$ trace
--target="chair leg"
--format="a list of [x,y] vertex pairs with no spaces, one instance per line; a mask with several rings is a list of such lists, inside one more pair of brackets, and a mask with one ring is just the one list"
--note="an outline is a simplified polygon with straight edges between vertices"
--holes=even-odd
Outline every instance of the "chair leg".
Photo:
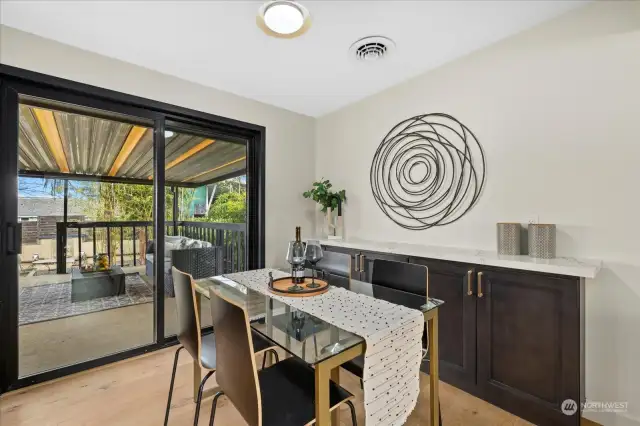
[[218,398],[223,395],[225,393],[221,391],[216,393],[213,400],[212,405],[210,420],[209,426],[213,426],[214,424],[214,420],[217,404]]
[[182,347],[184,346],[180,346],[175,353],[172,374],[170,383],[170,387],[168,396],[168,400],[165,415],[164,426],[167,426],[168,422],[169,415],[174,385],[175,378],[179,356],[180,351],[185,348]]
[[318,350],[316,334],[315,333],[313,337],[314,343],[314,347],[315,355],[318,356]]
[[351,402],[353,401],[346,401],[346,403],[349,407],[351,415],[352,420],[352,424],[353,426],[357,426],[357,421],[355,409],[354,404]]
[[215,371],[209,371],[202,380],[199,389],[196,405],[196,410],[194,420],[194,426],[198,426],[199,415],[202,397],[204,386],[206,382],[211,376],[214,372]]

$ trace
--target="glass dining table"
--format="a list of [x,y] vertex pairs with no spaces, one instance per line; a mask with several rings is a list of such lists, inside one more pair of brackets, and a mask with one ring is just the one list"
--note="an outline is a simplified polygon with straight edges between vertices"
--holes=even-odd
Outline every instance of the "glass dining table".
[[[315,368],[316,390],[316,426],[340,425],[339,410],[330,411],[329,402],[329,380],[340,383],[339,367],[346,362],[364,354],[366,346],[365,339],[288,305],[267,295],[248,288],[230,279],[220,276],[213,277],[195,280],[196,298],[196,306],[201,306],[200,301],[202,297],[209,298],[210,287],[237,302],[247,310],[253,329],[272,341],[289,355],[298,357]],[[438,359],[438,308],[445,302],[430,297],[420,308],[428,325],[429,340],[430,372],[430,424],[434,426],[439,424]],[[349,290],[373,296],[373,284],[351,279]],[[194,400],[197,396],[202,373],[198,362],[193,362]],[[203,398],[213,395],[217,389],[211,389],[204,394]],[[268,366],[274,360],[267,358]]]

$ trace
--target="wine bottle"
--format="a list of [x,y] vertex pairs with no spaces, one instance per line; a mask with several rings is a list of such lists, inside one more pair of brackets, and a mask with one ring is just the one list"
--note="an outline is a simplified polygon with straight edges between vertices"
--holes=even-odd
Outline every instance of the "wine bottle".
[[304,247],[301,240],[301,227],[295,227],[295,240],[293,252],[293,260],[292,264],[293,270],[293,274],[292,274],[294,283],[298,284],[302,284],[305,280],[304,255]]

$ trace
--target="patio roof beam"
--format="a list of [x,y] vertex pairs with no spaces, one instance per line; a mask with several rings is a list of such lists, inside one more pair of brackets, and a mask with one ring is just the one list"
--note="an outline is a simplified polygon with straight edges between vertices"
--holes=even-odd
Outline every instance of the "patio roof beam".
[[63,146],[60,136],[52,110],[37,108],[33,108],[33,112],[40,128],[41,129],[47,144],[55,160],[60,171],[64,173],[69,173],[69,168]]
[[145,133],[148,129],[147,127],[134,126],[130,131],[116,158],[113,163],[108,175],[114,177],[130,155],[136,146],[140,141]]
[[226,180],[232,178],[246,175],[247,173],[246,169],[241,169],[243,170],[234,171],[227,174],[221,175],[214,178],[208,181],[202,182],[197,184],[197,186],[202,186],[209,185]]
[[[66,180],[91,181],[98,182],[107,182],[129,184],[136,184],[153,185],[153,181],[142,179],[127,178],[112,176],[102,176],[88,175],[38,171],[20,170],[18,176],[45,178],[52,178]],[[198,183],[182,182],[165,182],[165,185],[170,186],[176,186],[193,188],[203,185]]]
[[185,182],[189,181],[204,175],[211,173],[229,166],[244,160],[246,160],[246,155],[241,157],[221,165],[216,167],[197,174],[192,176],[185,179]]

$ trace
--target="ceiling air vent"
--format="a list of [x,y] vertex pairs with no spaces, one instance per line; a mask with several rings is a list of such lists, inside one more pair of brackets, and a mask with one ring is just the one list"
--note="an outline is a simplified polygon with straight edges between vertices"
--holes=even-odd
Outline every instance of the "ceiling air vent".
[[379,36],[370,36],[361,39],[352,44],[350,48],[350,53],[359,61],[365,61],[367,62],[379,60],[389,55],[389,53],[395,48],[395,44],[390,38]]

